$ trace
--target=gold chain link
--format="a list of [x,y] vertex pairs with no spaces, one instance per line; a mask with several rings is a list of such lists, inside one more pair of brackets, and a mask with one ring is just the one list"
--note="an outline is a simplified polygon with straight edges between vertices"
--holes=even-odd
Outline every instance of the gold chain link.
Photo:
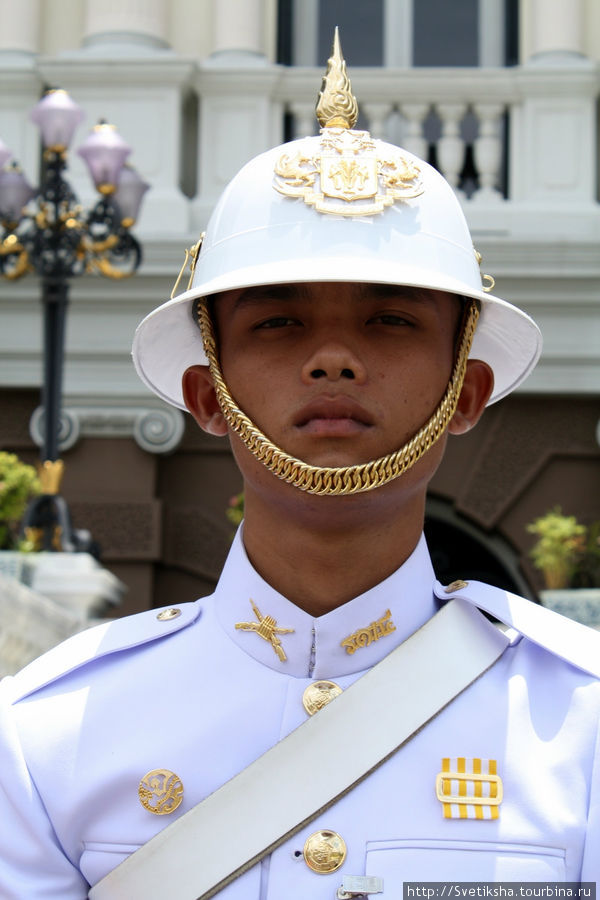
[[195,317],[200,328],[218,400],[223,414],[229,426],[240,438],[248,450],[277,477],[299,489],[315,495],[346,495],[365,492],[386,484],[402,475],[418,461],[443,434],[455,412],[463,383],[469,354],[479,314],[477,302],[469,299],[464,312],[458,353],[447,389],[435,412],[414,437],[398,450],[367,463],[343,467],[319,467],[310,465],[290,455],[270,441],[267,437],[236,404],[229,391],[220,368],[214,332],[206,298],[199,298],[195,303]]

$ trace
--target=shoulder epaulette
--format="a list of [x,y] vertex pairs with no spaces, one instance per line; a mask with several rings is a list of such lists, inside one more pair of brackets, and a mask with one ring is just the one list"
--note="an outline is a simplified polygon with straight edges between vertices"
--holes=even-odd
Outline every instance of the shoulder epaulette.
[[577,668],[600,679],[600,633],[531,601],[502,589],[474,581],[457,581],[446,587],[437,582],[434,586],[434,593],[439,600],[446,600],[450,597],[459,597],[483,610],[538,645]]
[[165,637],[179,631],[198,619],[201,614],[200,601],[180,604],[177,608],[155,609],[103,623],[76,634],[31,662],[12,679],[12,689],[13,701],[23,698],[92,661],[120,651],[133,648]]

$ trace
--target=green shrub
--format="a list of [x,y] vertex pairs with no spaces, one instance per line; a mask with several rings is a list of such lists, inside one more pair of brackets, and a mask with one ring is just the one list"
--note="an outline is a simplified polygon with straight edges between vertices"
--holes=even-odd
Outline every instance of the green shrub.
[[561,507],[556,507],[527,526],[527,532],[538,535],[538,540],[530,552],[534,566],[542,571],[547,589],[557,589],[571,587],[592,587],[600,585],[600,523],[596,523],[588,528],[578,522],[574,516],[563,515]]
[[20,522],[29,500],[41,491],[39,479],[34,467],[22,462],[15,454],[0,451],[0,549],[15,549],[19,547],[18,531]]

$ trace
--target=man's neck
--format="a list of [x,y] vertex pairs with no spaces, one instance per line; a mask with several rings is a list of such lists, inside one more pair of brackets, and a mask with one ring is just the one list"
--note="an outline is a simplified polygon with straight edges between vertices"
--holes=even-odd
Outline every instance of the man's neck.
[[299,607],[315,617],[325,614],[368,590],[386,578],[402,565],[414,550],[422,533],[424,498],[415,498],[401,508],[398,503],[376,504],[376,511],[368,498],[353,497],[339,498],[307,498],[307,503],[299,503],[293,511],[282,508],[265,507],[251,492],[246,492],[244,542],[247,554],[257,572],[275,589]]

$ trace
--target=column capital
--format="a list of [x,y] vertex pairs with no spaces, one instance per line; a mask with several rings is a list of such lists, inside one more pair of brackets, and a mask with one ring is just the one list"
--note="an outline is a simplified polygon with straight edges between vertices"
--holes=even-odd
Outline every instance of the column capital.
[[265,51],[265,19],[264,0],[213,0],[213,50],[205,65],[220,67],[246,67],[267,65],[268,61]]
[[123,54],[156,52],[168,48],[167,33],[168,10],[166,0],[130,0],[126,3],[121,0],[102,0],[102,4],[94,0],[87,0],[84,28],[83,48],[90,52],[102,52],[109,48],[113,52],[117,51]]
[[538,65],[578,65],[587,61],[584,52],[584,19],[585,13],[583,0],[571,0],[567,3],[562,0],[526,0],[522,7],[524,38],[524,57],[527,64]]
[[[137,403],[113,405],[105,403],[74,404],[67,402],[61,412],[59,442],[61,452],[71,449],[83,437],[123,438],[132,437],[141,449],[152,454],[163,454],[171,452],[179,445],[185,429],[185,415],[176,408],[161,404],[138,405]],[[43,408],[38,406],[32,415],[30,422],[30,435],[35,444],[41,446],[43,439]]]
[[22,57],[29,58],[33,57],[39,52],[40,8],[39,0],[0,0],[0,57],[10,56],[16,59]]

